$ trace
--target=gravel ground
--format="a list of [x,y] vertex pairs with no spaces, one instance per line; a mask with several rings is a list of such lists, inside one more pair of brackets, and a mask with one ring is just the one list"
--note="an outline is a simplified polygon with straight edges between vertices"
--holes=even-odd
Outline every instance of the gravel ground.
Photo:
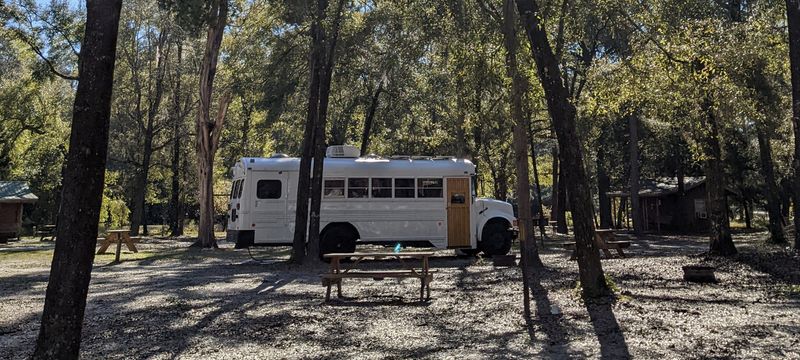
[[[299,268],[285,264],[286,249],[259,250],[256,256],[270,260],[252,261],[246,251],[233,251],[227,243],[218,251],[187,251],[187,242],[151,239],[140,245],[140,254],[123,254],[124,263],[109,266],[111,255],[97,258],[90,290],[81,352],[84,359],[144,358],[263,359],[357,358],[362,359],[427,358],[481,359],[486,358],[761,358],[800,359],[800,259],[789,250],[762,245],[764,233],[736,235],[740,255],[732,259],[706,259],[699,255],[706,247],[706,238],[685,236],[649,236],[635,240],[627,258],[603,260],[603,266],[617,288],[618,299],[586,305],[576,298],[577,264],[568,260],[568,253],[549,244],[541,253],[547,269],[535,275],[533,290],[533,318],[527,326],[521,312],[521,274],[517,268],[495,268],[485,259],[453,257],[452,252],[440,251],[430,264],[436,269],[430,302],[417,303],[418,282],[411,280],[344,280],[345,300],[325,304],[318,274],[326,268]],[[27,358],[32,350],[43,303],[52,245],[29,240],[0,246],[0,359]],[[718,284],[704,285],[683,282],[681,265],[706,263],[717,267]],[[399,265],[392,261],[371,262],[364,266],[381,269]]]

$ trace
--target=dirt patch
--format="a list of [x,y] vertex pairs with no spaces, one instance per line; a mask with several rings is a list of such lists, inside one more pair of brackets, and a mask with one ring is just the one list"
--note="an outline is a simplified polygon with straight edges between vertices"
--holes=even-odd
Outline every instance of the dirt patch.
[[[762,266],[784,249],[760,244],[765,234],[752,234],[736,238],[741,254],[733,259],[706,259],[696,255],[706,250],[705,238],[676,236],[633,239],[629,258],[603,260],[604,268],[622,295],[615,301],[585,305],[575,297],[576,264],[554,241],[541,252],[546,269],[536,274],[533,290],[535,316],[528,325],[521,316],[521,275],[517,268],[494,268],[487,259],[458,258],[448,251],[440,251],[430,264],[438,269],[432,287],[432,300],[423,304],[417,301],[419,282],[411,280],[344,280],[345,300],[324,304],[324,290],[317,275],[325,268],[308,269],[286,265],[286,249],[260,250],[254,262],[245,251],[233,251],[227,243],[220,251],[187,251],[188,243],[151,239],[142,244],[143,259],[124,252],[122,265],[107,265],[110,259],[97,258],[87,306],[82,349],[83,358],[289,358],[378,358],[600,358],[800,358],[800,300],[792,296],[791,288],[799,285],[794,272],[800,264],[790,251],[777,266]],[[49,255],[0,257],[0,358],[22,359],[30,356],[37,333],[47,279]],[[716,266],[719,284],[694,284],[683,282],[681,266],[701,262]],[[366,263],[366,267],[382,269],[398,265],[389,261]]]

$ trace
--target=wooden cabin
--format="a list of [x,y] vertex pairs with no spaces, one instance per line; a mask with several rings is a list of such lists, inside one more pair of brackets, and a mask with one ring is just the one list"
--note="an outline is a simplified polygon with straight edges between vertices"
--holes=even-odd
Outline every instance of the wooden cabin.
[[31,192],[27,183],[19,181],[0,181],[0,242],[4,242],[8,239],[18,237],[22,221],[23,205],[33,203],[39,198]]
[[[663,231],[684,232],[707,232],[710,227],[706,206],[707,201],[706,182],[705,177],[685,177],[682,192],[676,178],[665,178],[651,179],[642,181],[639,193],[641,210],[644,226],[644,231],[657,232]],[[615,218],[613,222],[621,227],[630,227],[630,193],[626,191],[614,191],[607,193],[612,202],[612,213]],[[727,194],[733,193],[728,189]]]

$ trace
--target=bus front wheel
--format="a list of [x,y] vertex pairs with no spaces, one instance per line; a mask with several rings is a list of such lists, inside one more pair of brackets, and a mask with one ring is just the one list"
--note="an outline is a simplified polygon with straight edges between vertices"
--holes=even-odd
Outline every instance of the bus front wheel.
[[345,225],[334,225],[323,232],[320,241],[320,256],[330,253],[351,253],[355,251],[357,235],[352,229]]
[[507,225],[499,221],[492,221],[484,226],[481,241],[479,245],[480,250],[487,256],[504,255],[510,251],[512,243],[512,237]]

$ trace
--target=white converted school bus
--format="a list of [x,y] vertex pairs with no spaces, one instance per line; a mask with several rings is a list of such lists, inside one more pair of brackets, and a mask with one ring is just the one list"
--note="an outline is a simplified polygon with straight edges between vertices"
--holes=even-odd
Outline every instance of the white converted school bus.
[[[481,251],[488,255],[505,254],[510,250],[512,240],[516,235],[512,227],[515,219],[510,203],[488,199],[478,199],[475,195],[475,166],[468,160],[445,157],[417,157],[395,156],[388,159],[369,157],[360,159],[358,149],[350,146],[332,146],[328,148],[323,171],[323,192],[320,216],[320,253],[353,252],[357,244],[378,244],[460,249],[465,252],[475,254]],[[300,159],[276,155],[270,158],[243,158],[232,168],[233,182],[229,203],[228,241],[235,241],[237,248],[274,245],[291,245],[294,229],[298,175]]]

